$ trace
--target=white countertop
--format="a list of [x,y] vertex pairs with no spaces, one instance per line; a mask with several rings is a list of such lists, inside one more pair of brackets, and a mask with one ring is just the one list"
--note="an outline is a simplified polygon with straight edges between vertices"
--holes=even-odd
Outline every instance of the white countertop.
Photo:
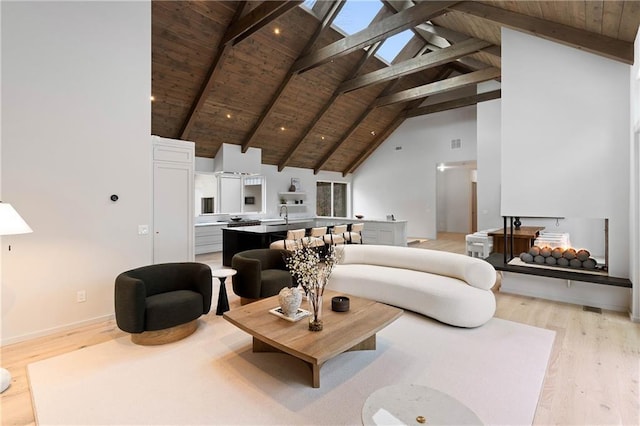
[[[366,218],[360,219],[354,218],[332,217],[313,217],[311,218],[294,218],[289,220],[289,224],[302,223],[312,221],[322,221],[329,222],[332,224],[336,224],[340,222],[346,222],[350,223],[359,222],[394,223],[406,223],[406,220],[398,220],[392,221],[384,219],[370,219]],[[207,226],[222,226],[227,225],[230,221],[213,221],[207,222],[194,223],[196,227]],[[285,220],[281,218],[262,218],[264,219],[259,219],[262,223],[275,224],[285,224]]]

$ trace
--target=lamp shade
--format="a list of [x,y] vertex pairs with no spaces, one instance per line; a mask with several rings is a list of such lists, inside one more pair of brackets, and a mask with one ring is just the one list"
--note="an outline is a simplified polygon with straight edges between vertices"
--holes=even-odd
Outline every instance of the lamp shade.
[[28,233],[33,232],[29,226],[11,205],[11,204],[0,202],[0,235],[10,235]]

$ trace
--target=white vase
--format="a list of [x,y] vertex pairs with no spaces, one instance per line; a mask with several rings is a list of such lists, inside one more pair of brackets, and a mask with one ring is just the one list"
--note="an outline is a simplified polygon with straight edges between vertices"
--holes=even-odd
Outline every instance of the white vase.
[[302,298],[302,294],[297,287],[292,288],[286,287],[279,292],[279,300],[280,306],[285,316],[293,317],[296,313],[301,304]]

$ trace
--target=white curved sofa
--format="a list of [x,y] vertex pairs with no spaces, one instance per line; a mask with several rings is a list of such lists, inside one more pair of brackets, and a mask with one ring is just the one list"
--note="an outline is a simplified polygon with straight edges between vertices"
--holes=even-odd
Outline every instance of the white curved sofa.
[[496,280],[496,272],[492,265],[483,260],[458,254],[433,250],[395,246],[368,245],[345,245],[337,249],[342,252],[340,262],[334,267],[329,284],[329,289],[374,300],[423,314],[447,324],[462,327],[478,327],[494,316],[496,305],[495,298],[491,288]]

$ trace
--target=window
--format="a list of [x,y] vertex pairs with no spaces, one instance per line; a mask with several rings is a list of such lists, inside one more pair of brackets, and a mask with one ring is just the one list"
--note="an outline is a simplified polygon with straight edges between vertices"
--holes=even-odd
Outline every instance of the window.
[[348,209],[348,190],[347,183],[339,182],[335,182],[317,181],[316,204],[316,212],[317,216],[337,217],[347,217]]

